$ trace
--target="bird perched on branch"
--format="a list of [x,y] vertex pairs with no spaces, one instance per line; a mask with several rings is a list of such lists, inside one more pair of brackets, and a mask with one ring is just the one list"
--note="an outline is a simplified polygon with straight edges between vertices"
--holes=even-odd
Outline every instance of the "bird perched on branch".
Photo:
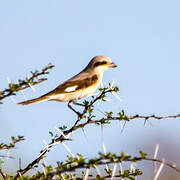
[[37,98],[17,103],[23,105],[27,105],[39,102],[45,101],[49,101],[53,100],[58,101],[67,101],[69,106],[72,110],[71,105],[72,103],[79,104],[75,102],[77,101],[77,100],[85,97],[92,96],[95,91],[98,87],[102,80],[103,74],[104,71],[110,68],[114,68],[117,67],[116,64],[111,61],[111,59],[105,56],[96,56],[92,58],[92,59],[86,67],[78,74],[66,81],[61,84],[53,90]]

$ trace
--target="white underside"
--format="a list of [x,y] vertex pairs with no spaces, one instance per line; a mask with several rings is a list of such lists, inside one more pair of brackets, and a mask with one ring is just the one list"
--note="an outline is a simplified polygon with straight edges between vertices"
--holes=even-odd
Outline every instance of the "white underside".
[[64,101],[75,101],[82,98],[89,96],[92,96],[95,91],[96,90],[98,86],[92,87],[91,85],[91,87],[81,90],[79,90],[75,92],[66,93],[57,95],[51,96],[49,100]]

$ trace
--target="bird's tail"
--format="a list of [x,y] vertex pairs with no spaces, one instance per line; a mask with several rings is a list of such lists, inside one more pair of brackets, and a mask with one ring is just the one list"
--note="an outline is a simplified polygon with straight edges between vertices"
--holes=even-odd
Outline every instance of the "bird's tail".
[[23,105],[27,105],[35,103],[42,102],[50,99],[46,96],[43,96],[29,100],[17,103]]

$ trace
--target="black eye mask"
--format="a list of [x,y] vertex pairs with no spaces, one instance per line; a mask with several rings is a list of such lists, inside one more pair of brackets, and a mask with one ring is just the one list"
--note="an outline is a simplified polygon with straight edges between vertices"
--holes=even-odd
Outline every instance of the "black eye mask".
[[101,61],[103,62],[97,62],[94,64],[94,68],[95,67],[106,64],[108,63],[105,61]]

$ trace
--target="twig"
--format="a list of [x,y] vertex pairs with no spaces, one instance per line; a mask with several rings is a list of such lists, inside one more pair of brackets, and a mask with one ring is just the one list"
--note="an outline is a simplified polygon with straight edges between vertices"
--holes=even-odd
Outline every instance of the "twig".
[[12,142],[9,144],[1,143],[0,146],[0,150],[8,150],[12,148],[14,148],[15,144],[24,140],[24,136],[18,136],[16,139],[13,135],[11,138]]
[[4,98],[14,95],[15,95],[17,94],[15,93],[19,91],[35,85],[40,83],[48,79],[46,78],[38,78],[43,75],[49,74],[49,70],[53,68],[54,66],[55,65],[48,64],[46,67],[41,70],[41,72],[37,71],[37,70],[34,72],[31,71],[31,77],[27,78],[25,79],[27,80],[18,80],[18,83],[12,84],[14,83],[9,82],[9,88],[6,89],[2,91],[0,91],[0,100],[1,102]]
[[3,172],[1,168],[0,169],[0,173],[3,179],[3,180],[7,180],[6,174]]
[[[78,119],[77,120],[74,124],[69,130],[63,131],[63,135],[57,138],[52,140],[53,141],[46,146],[49,147],[41,151],[39,156],[33,161],[27,165],[24,169],[20,169],[18,170],[16,175],[15,178],[16,179],[21,175],[23,175],[28,171],[33,168],[33,166],[39,163],[41,159],[43,159],[45,154],[50,151],[54,144],[62,142],[65,140],[70,140],[65,138],[64,139],[64,135],[67,135],[80,128],[82,128],[88,124],[92,123],[91,120],[89,120],[81,125],[77,125],[78,123],[89,110],[93,105],[95,102],[101,99],[105,96],[105,94],[113,91],[113,89],[104,90],[106,89],[104,89],[99,96],[97,96],[94,100],[90,102],[90,104],[84,106],[84,109],[82,114],[76,114],[78,115]],[[69,102],[68,105],[72,106],[71,105]],[[94,124],[94,121],[93,122]]]
[[157,180],[164,166],[164,159],[160,166],[154,177],[154,180]]
[[175,165],[171,163],[166,162],[163,160],[151,158],[144,158],[144,160],[157,162],[162,163],[167,166],[177,171],[178,172],[180,172],[180,168],[177,168],[176,165]]
[[138,115],[139,114],[132,116],[128,116],[127,115],[128,119],[132,120],[130,119],[138,119],[136,118],[140,119],[144,119],[147,120],[151,118],[158,119],[158,120],[172,118],[179,118],[180,116],[180,114],[167,116],[162,116],[150,115],[148,116]]
[[[57,175],[67,172],[74,171],[76,169],[87,168],[87,169],[91,167],[96,169],[98,174],[102,177],[100,174],[101,174],[97,168],[96,162],[98,162],[98,166],[102,165],[115,163],[116,164],[118,162],[132,162],[145,160],[150,161],[155,161],[159,163],[163,164],[177,171],[178,172],[180,172],[180,168],[174,167],[174,165],[170,163],[163,161],[165,160],[149,158],[145,157],[145,158],[140,157],[136,157],[132,158],[130,155],[128,158],[128,156],[124,159],[125,158],[121,156],[117,156],[116,159],[117,160],[114,160],[110,158],[106,158],[100,157],[101,158],[96,158],[96,160],[93,165],[91,161],[90,165],[88,162],[80,163],[76,163],[76,165],[70,166],[70,164],[69,162],[61,165],[64,167],[67,165],[69,165],[67,169],[58,170],[58,169],[54,172],[53,173]],[[112,178],[113,173],[107,176]],[[116,166],[115,165],[114,172],[116,168]],[[115,173],[113,177],[116,177]],[[131,172],[132,174],[134,173],[132,172]],[[72,164],[74,163],[73,161]],[[122,169],[121,172],[122,174]],[[105,177],[107,177],[106,175]],[[162,167],[161,168],[162,170]]]
[[[45,151],[32,162],[24,169],[20,169],[18,172],[17,176],[18,178],[20,172],[22,175],[28,171],[36,164],[38,164],[41,159],[43,159],[45,154],[50,151],[50,150],[53,146],[53,143],[56,142],[62,142],[69,139],[64,138],[64,137],[62,134],[61,136],[57,138],[52,140],[52,142],[48,145],[49,147],[49,149]],[[67,135],[78,129],[83,128],[87,125],[93,124],[100,123],[102,122],[101,118],[100,120],[89,120],[85,122],[78,125],[75,124],[77,124],[77,120],[75,123],[72,127],[68,130],[63,131],[64,134]],[[174,118],[180,117],[179,113],[178,115],[170,116],[157,116],[153,115],[149,116],[142,116],[138,115],[132,116],[128,116],[129,119],[136,119],[140,118],[144,119],[149,118],[159,119]],[[119,117],[108,117],[110,118],[103,119],[106,120],[120,120]],[[155,159],[151,159],[152,161],[156,161]],[[159,161],[157,160],[157,162],[161,162]],[[172,167],[174,167],[173,164]],[[147,158],[146,160],[148,160]],[[168,166],[170,166],[169,164]],[[78,121],[79,123],[79,120]]]
[[[87,121],[83,123],[77,124],[79,123],[81,119],[83,119],[85,114],[90,111],[94,104],[96,102],[101,99],[104,99],[105,95],[105,94],[113,92],[114,91],[113,87],[112,89],[108,89],[104,88],[101,92],[101,94],[94,99],[88,104],[84,106],[84,110],[83,110],[82,114],[76,114],[78,115],[78,119],[70,129],[66,130],[63,131],[63,135],[59,136],[58,138],[52,139],[52,142],[48,144],[48,148],[41,151],[39,156],[32,162],[30,163],[23,169],[18,170],[17,174],[15,178],[16,180],[18,176],[19,177],[20,173],[22,175],[24,174],[31,169],[37,164],[39,163],[41,159],[43,159],[46,153],[48,153],[55,144],[62,142],[66,140],[71,140],[64,137],[66,136],[74,131],[75,131],[80,128],[84,128],[86,125],[93,124],[102,124],[107,121],[112,120],[116,120],[121,121],[125,120],[125,122],[134,119],[144,119],[146,120],[151,118],[158,119],[175,118],[180,117],[180,114],[171,116],[157,116],[153,115],[145,116],[140,115],[128,116],[123,115],[121,118],[121,116],[113,117],[109,116],[105,118],[98,120],[92,120],[92,118],[87,118]],[[151,159],[151,161],[156,161],[155,159]],[[160,162],[160,160],[158,161],[157,159],[157,162]],[[144,160],[149,160],[147,159],[146,159]],[[166,165],[169,166],[169,165],[170,164]]]

